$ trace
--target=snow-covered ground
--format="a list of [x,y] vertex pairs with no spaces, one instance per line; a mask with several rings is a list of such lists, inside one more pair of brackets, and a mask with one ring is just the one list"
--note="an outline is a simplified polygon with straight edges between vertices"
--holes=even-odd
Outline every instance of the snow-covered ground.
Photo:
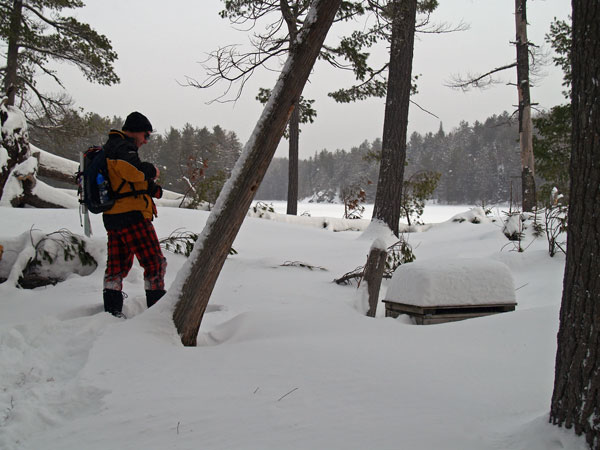
[[[447,221],[465,208],[427,206],[425,220],[438,223],[407,236],[420,264],[445,258],[482,258],[506,264],[512,274],[518,306],[514,312],[459,322],[425,326],[414,325],[405,317],[385,318],[382,303],[375,319],[365,317],[362,293],[352,286],[338,286],[331,280],[364,264],[371,242],[358,231],[335,232],[327,228],[308,226],[301,220],[283,222],[247,217],[233,246],[239,254],[228,257],[203,320],[196,349],[181,346],[170,318],[172,306],[167,299],[146,312],[141,268],[136,263],[125,283],[127,321],[102,313],[101,291],[106,239],[99,216],[92,216],[94,234],[87,245],[101,264],[90,276],[73,275],[55,286],[27,290],[16,288],[10,280],[0,285],[0,448],[4,450],[209,449],[391,449],[529,449],[586,449],[584,440],[546,423],[552,389],[564,256],[548,257],[546,239],[527,237],[527,251],[518,254],[502,233],[500,221]],[[63,228],[82,235],[77,210],[1,209],[0,214],[0,244],[10,243],[32,228],[48,233]],[[161,207],[155,224],[160,238],[179,228],[200,232],[208,216],[207,212]],[[168,253],[167,287],[173,282],[186,257]],[[302,205],[298,209],[318,216],[315,205]]]

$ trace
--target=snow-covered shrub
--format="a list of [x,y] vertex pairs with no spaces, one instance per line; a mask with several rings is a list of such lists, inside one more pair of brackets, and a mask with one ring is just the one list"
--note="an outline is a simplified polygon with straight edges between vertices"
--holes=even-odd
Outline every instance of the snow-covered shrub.
[[481,207],[476,207],[465,212],[457,214],[448,220],[459,223],[468,222],[475,224],[486,223],[493,221],[494,220],[488,218],[485,210]]
[[31,230],[15,238],[3,240],[4,252],[0,265],[0,277],[2,281],[9,280],[22,288],[32,288],[57,283],[64,280],[73,273],[83,276],[89,275],[96,269],[99,254],[92,255],[88,246],[88,241],[82,236],[76,235],[67,230],[62,229],[55,232],[46,234],[38,230]]
[[211,210],[217,199],[229,175],[224,170],[219,170],[211,176],[202,176],[196,183],[193,191],[193,195],[190,195],[190,201],[186,206],[187,208],[194,209],[206,209]]
[[[383,278],[391,279],[395,270],[401,265],[415,261],[416,257],[412,250],[412,246],[408,243],[403,234],[401,234],[399,240],[387,248],[387,254]],[[334,280],[335,283],[342,285],[351,285],[353,280],[358,280],[359,287],[364,275],[365,266],[360,266],[355,269]]]
[[159,242],[162,248],[173,253],[189,256],[198,238],[198,234],[193,232],[180,229],[176,229],[166,238],[160,239]]
[[552,258],[559,250],[566,254],[566,235],[568,223],[568,206],[564,202],[564,196],[558,192],[558,188],[553,188],[551,195],[551,203],[544,209],[545,227],[545,231],[549,247],[549,253]]
[[[514,249],[519,252],[523,252],[535,239],[541,237],[544,233],[543,225],[540,221],[541,211],[537,210],[533,212],[524,212],[514,211],[504,212],[505,218],[503,222],[502,232],[509,240],[514,245]],[[531,241],[527,246],[523,247],[523,243],[528,236]]]
[[402,233],[400,236],[400,240],[388,248],[388,252],[386,260],[386,266],[384,276],[386,278],[391,278],[395,270],[401,265],[415,261],[416,257],[412,250],[412,246],[407,241]]
[[[189,257],[199,236],[197,233],[180,229],[176,229],[166,238],[159,239],[160,246],[167,251]],[[230,248],[229,252],[230,256],[238,253],[234,248]]]
[[340,197],[344,205],[344,212],[343,219],[361,219],[365,209],[364,204],[366,201],[366,193],[359,184],[352,184],[342,188],[340,191]]
[[504,221],[504,225],[502,231],[505,236],[511,241],[521,241],[524,236],[524,231],[527,227],[524,223],[525,216],[518,211],[516,212],[506,212],[504,213],[506,217]]
[[401,201],[401,208],[409,226],[412,224],[411,217],[415,224],[424,224],[419,220],[423,214],[425,206],[425,202],[432,197],[433,193],[437,186],[442,173],[431,171],[420,171],[415,173],[409,178],[403,182],[403,191]]
[[275,211],[272,203],[268,204],[264,202],[260,201],[259,201],[253,206],[251,206],[250,211],[251,212],[253,217],[263,218],[266,214],[267,213],[275,213]]
[[332,189],[323,190],[315,193],[307,200],[310,203],[335,203],[338,199],[338,194],[336,190]]

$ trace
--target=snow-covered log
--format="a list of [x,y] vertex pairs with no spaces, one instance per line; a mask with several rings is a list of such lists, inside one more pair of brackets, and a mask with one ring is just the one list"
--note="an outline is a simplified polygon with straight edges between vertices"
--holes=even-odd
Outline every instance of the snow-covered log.
[[76,174],[79,169],[79,163],[50,153],[31,145],[31,153],[38,161],[38,175],[55,180],[69,183],[75,185],[77,184],[76,178]]

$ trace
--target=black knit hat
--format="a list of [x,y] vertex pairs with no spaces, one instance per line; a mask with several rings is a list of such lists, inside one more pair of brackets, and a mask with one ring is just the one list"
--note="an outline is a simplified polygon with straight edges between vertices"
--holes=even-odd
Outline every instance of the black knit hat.
[[122,127],[122,131],[138,132],[147,131],[151,132],[153,129],[151,124],[149,120],[142,114],[136,111],[128,115]]

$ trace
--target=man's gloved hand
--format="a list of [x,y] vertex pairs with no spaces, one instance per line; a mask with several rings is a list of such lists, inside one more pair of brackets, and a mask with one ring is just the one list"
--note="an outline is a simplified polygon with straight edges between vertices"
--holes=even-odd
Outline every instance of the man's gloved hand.
[[159,199],[161,198],[163,194],[163,190],[161,186],[151,181],[149,181],[148,188],[148,192],[152,198],[153,197]]

